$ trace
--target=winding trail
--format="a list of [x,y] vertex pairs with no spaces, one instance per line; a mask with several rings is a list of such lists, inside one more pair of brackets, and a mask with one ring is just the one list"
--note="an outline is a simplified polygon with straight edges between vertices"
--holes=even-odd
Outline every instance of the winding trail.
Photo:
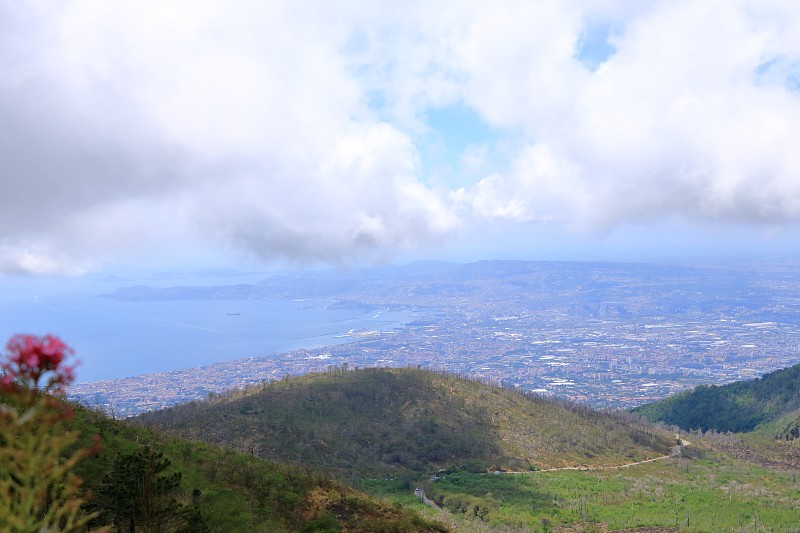
[[[623,469],[635,466],[664,460],[682,455],[682,446],[675,446],[670,454],[640,461],[633,462],[620,465],[597,465],[591,466],[587,465],[523,471],[495,471],[493,475],[507,474],[527,475],[541,473],[565,471],[603,471]],[[422,491],[415,494],[421,501],[436,510],[446,512],[431,500]],[[481,475],[492,475],[487,473]],[[417,491],[421,491],[418,487]]]
[[594,471],[615,470],[622,469],[644,464],[668,459],[674,457],[680,457],[682,454],[682,446],[675,446],[670,454],[650,459],[628,463],[621,465],[596,465],[592,466],[586,465],[570,467],[563,467],[546,469],[522,471],[496,471],[495,474],[533,474],[545,472],[572,471]]

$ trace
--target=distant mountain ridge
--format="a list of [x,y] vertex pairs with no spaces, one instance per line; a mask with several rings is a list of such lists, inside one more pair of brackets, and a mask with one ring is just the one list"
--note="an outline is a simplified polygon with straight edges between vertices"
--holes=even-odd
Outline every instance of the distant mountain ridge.
[[473,283],[488,281],[504,284],[544,286],[543,282],[569,285],[582,276],[591,276],[598,273],[603,276],[640,275],[674,276],[704,272],[703,268],[642,263],[623,263],[485,260],[464,264],[435,261],[422,261],[400,266],[393,265],[381,267],[350,270],[327,270],[292,273],[276,273],[255,284],[231,284],[212,286],[178,286],[170,287],[139,285],[120,288],[104,297],[130,301],[223,298],[337,298],[345,297],[355,290],[362,290],[365,286],[384,289],[423,285],[431,289],[452,288],[454,283],[469,295]]
[[672,424],[687,430],[700,429],[705,431],[713,429],[719,432],[749,432],[769,424],[775,424],[776,436],[786,438],[800,438],[800,364],[769,373],[759,378],[735,382],[727,385],[715,386],[702,385],[656,402],[643,405],[633,410],[651,421]]
[[[738,305],[743,299],[751,303],[773,303],[774,295],[761,284],[755,271],[745,266],[733,269],[718,266],[676,265],[652,263],[542,261],[521,261],[497,260],[463,264],[442,262],[419,262],[406,265],[349,270],[326,270],[295,273],[275,273],[256,283],[192,286],[179,285],[171,287],[140,285],[122,287],[102,297],[126,301],[154,301],[216,299],[282,299],[311,298],[335,300],[343,305],[386,307],[425,307],[422,296],[436,295],[439,303],[457,304],[465,300],[488,302],[495,298],[505,307],[520,307],[533,310],[548,310],[564,306],[588,312],[598,306],[598,302],[619,302],[628,300],[631,306],[625,313],[637,315],[646,310],[643,316],[663,312],[709,312],[726,305]],[[639,302],[643,292],[650,293],[657,286],[648,305]]]
[[416,474],[454,467],[477,471],[498,470],[523,470],[566,466],[619,464],[669,454],[673,443],[668,435],[610,414],[563,402],[554,401],[445,374],[410,368],[368,368],[312,374],[263,384],[237,393],[141,415],[132,421],[182,436],[228,446],[265,458],[317,467],[347,478],[373,477],[407,472]]

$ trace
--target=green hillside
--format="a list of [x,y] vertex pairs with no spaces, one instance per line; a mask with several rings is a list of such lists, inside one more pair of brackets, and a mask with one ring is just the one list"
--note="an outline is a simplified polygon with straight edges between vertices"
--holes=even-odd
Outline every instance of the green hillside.
[[673,443],[669,437],[653,429],[622,420],[619,416],[599,412],[571,404],[561,403],[444,374],[418,369],[370,369],[311,374],[269,383],[243,391],[143,415],[134,420],[138,423],[193,439],[227,445],[267,459],[317,467],[348,479],[436,471],[443,468],[459,467],[475,471],[500,470],[523,470],[578,465],[618,464],[668,454]]
[[[123,422],[58,399],[72,374],[58,368],[58,339],[17,338],[15,357],[0,385],[0,532],[50,531],[136,533],[275,532],[554,532],[622,531],[642,533],[708,531],[796,531],[800,520],[800,439],[794,439],[800,416],[778,403],[794,401],[788,385],[795,374],[786,371],[765,376],[752,396],[782,414],[757,426],[758,431],[744,434],[693,431],[679,440],[625,413],[607,413],[421,369],[342,369],[264,384]],[[371,497],[334,479],[346,477]],[[782,385],[780,395],[762,384]],[[42,371],[52,373],[41,389]],[[96,448],[94,437],[101,437],[103,449]]]
[[[84,481],[82,489],[91,494],[86,510],[100,513],[91,525],[117,532],[159,531],[163,533],[244,532],[374,532],[445,532],[446,528],[406,510],[371,497],[313,470],[260,460],[232,450],[179,438],[111,419],[94,411],[74,406],[75,416],[68,424],[68,429],[81,434],[77,447],[88,447],[94,435],[101,435],[102,449],[98,454],[79,463],[76,472]],[[0,404],[9,401],[0,394]]]
[[800,364],[767,374],[762,377],[721,386],[700,386],[659,401],[638,407],[633,410],[651,421],[658,421],[677,426],[687,430],[700,429],[704,431],[713,429],[719,432],[748,432],[770,423],[786,438],[797,438],[800,434],[798,411],[800,407]]
[[[635,423],[618,414],[608,414],[451,376],[417,369],[366,369],[305,375],[138,417],[136,423],[242,449],[266,458],[311,465],[351,480],[360,489],[446,523],[455,531],[478,532],[560,531],[565,532],[602,531],[791,531],[800,521],[797,464],[784,462],[774,468],[745,443],[722,436],[689,434],[690,443],[676,450],[674,437],[649,426]],[[419,487],[439,509],[433,509],[411,495]]]

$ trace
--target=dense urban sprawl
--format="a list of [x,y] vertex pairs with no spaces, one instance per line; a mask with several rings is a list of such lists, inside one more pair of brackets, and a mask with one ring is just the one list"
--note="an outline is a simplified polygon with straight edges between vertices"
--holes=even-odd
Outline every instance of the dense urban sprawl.
[[753,377],[800,362],[800,279],[792,265],[733,265],[727,268],[677,267],[564,263],[498,263],[458,266],[433,265],[421,272],[381,277],[376,274],[352,282],[341,278],[271,279],[254,286],[157,289],[138,288],[115,295],[120,298],[181,298],[334,297],[338,305],[358,307],[373,314],[385,309],[410,309],[410,320],[400,328],[348,331],[349,343],[259,356],[202,367],[77,385],[72,394],[87,404],[99,406],[122,417],[286,376],[344,366],[418,366],[435,368],[544,395],[555,395],[599,407],[632,407],[701,383],[719,384]]

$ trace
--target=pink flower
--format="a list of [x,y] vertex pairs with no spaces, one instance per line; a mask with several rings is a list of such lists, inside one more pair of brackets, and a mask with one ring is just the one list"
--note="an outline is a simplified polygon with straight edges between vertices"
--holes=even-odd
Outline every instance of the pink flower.
[[47,389],[55,387],[60,389],[74,381],[74,367],[63,365],[64,359],[75,352],[56,336],[48,335],[41,337],[25,334],[19,334],[12,337],[8,342],[6,347],[9,353],[7,361],[0,366],[5,372],[0,383],[4,388],[11,387],[16,380],[34,388],[38,387],[43,376],[49,376],[45,385]]
[[[0,392],[9,392],[13,390],[15,385],[13,377],[10,373],[5,373],[0,379]],[[5,368],[3,365],[3,371]]]

